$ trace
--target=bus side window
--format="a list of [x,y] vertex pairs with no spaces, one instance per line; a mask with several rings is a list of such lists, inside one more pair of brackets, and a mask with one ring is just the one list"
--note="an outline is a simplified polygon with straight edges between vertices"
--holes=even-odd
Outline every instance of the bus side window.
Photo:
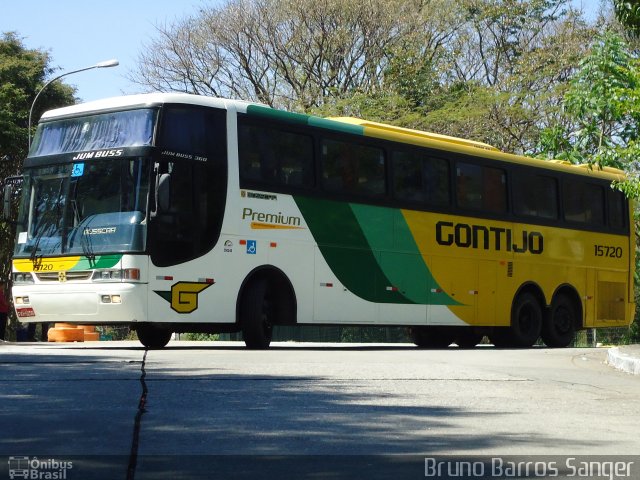
[[626,227],[625,204],[625,198],[622,192],[610,189],[607,192],[609,227],[616,229],[623,229]]
[[239,168],[241,178],[249,180],[258,180],[261,178],[260,169],[260,153],[257,147],[258,143],[258,130],[250,126],[239,126],[238,131],[239,140],[238,144],[239,150]]
[[431,157],[422,153],[414,152],[395,151],[392,156],[393,166],[393,179],[394,191],[396,199],[418,202],[433,205],[443,206],[449,204],[449,164],[447,160]]
[[423,161],[423,186],[428,203],[432,205],[444,206],[449,204],[450,200],[450,176],[449,161],[440,158],[425,157]]
[[532,175],[528,172],[518,171],[513,172],[513,199],[514,203],[513,208],[516,215],[542,218],[547,219],[558,219],[558,183],[556,179],[552,177],[540,175]]
[[385,159],[383,149],[367,145],[362,145],[352,142],[325,139],[322,143],[322,170],[323,188],[329,191],[370,195],[384,195],[386,191]]
[[313,138],[307,135],[259,125],[247,125],[239,123],[239,152],[240,174],[241,180],[268,184],[274,186],[312,187],[314,183]]
[[496,213],[502,213],[506,211],[506,174],[504,170],[492,167],[485,167],[473,164],[458,162],[457,166],[456,185],[456,195],[458,207],[473,210],[478,210]]
[[564,216],[565,220],[593,225],[597,226],[604,225],[604,191],[602,186],[588,183],[581,180],[564,181],[563,192],[563,196]]
[[421,155],[413,152],[394,151],[392,155],[393,169],[393,182],[395,197],[401,200],[420,202],[426,201],[426,194],[423,186],[424,176],[423,178]]

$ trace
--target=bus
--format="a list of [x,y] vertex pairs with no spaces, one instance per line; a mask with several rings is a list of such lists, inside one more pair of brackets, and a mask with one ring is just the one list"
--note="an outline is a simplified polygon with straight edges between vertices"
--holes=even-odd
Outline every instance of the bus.
[[[487,144],[352,118],[323,118],[278,110],[256,103],[173,93],[154,93],[113,98],[52,110],[41,117],[24,167],[12,271],[12,296],[17,316],[23,322],[129,325],[146,348],[163,348],[175,332],[241,332],[248,348],[268,348],[275,325],[407,326],[414,344],[422,347],[475,346],[485,335],[499,347],[530,347],[541,339],[550,348],[570,345],[578,329],[629,325],[634,315],[633,279],[635,242],[630,203],[611,183],[623,179],[622,171],[609,168],[597,169],[506,154]],[[12,194],[10,183],[5,194],[5,204]]]

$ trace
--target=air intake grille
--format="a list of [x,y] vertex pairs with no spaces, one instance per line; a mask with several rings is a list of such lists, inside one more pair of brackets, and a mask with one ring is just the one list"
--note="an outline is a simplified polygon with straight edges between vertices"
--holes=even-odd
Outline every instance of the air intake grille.
[[92,275],[93,271],[67,271],[65,272],[42,272],[36,273],[36,276],[40,282],[49,282],[72,281],[85,281],[90,279]]

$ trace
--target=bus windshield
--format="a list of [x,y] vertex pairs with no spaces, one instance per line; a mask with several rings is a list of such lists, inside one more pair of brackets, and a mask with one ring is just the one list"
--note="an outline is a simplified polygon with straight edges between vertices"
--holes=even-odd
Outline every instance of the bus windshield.
[[121,147],[149,146],[152,142],[156,111],[152,109],[139,109],[77,117],[41,123],[38,127],[29,153],[30,157]]
[[136,252],[144,250],[146,238],[146,220],[151,160],[147,158],[125,158],[121,159],[94,159],[88,162],[62,164],[26,169],[18,221],[18,235],[14,254],[18,257],[36,257],[44,255],[81,254],[90,258],[94,255],[112,252]]

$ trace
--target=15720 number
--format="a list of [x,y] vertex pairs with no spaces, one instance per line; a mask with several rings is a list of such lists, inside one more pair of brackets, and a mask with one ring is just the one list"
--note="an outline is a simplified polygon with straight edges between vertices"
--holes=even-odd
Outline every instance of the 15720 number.
[[594,253],[596,257],[621,258],[623,251],[622,247],[609,246],[601,245],[594,245]]

